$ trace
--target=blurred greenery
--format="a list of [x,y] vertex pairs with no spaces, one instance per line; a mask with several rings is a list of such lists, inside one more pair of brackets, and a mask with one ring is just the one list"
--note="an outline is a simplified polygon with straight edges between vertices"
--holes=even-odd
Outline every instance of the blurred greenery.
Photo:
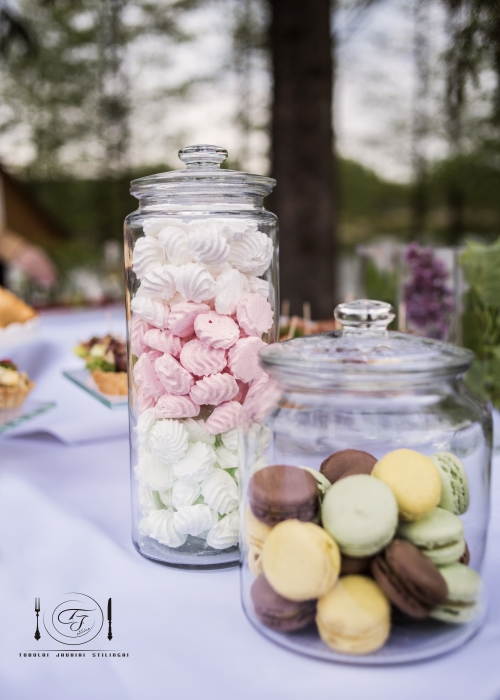
[[463,332],[463,344],[475,352],[476,357],[471,368],[467,374],[466,380],[472,391],[493,404],[499,410],[500,408],[500,243],[500,237],[494,243],[487,245],[470,242],[459,261],[469,288],[464,297]]

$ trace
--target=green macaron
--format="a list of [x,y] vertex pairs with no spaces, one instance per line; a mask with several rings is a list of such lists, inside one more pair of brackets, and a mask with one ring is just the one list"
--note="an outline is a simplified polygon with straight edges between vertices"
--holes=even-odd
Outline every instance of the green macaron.
[[331,482],[319,471],[309,467],[301,466],[299,467],[307,471],[313,475],[317,482],[320,497],[322,499],[331,486]]
[[465,513],[469,505],[470,497],[467,476],[463,465],[459,458],[452,453],[443,451],[432,454],[430,458],[438,469],[442,484],[442,493],[439,507],[447,510],[457,515]]
[[352,557],[367,557],[375,554],[384,548],[393,538],[397,527],[398,517],[398,508],[396,499],[391,490],[385,483],[369,475],[360,474],[346,477],[336,482],[326,493],[321,509],[323,526],[337,542],[342,554]]
[[431,617],[446,622],[458,624],[469,622],[475,619],[480,612],[480,597],[482,585],[481,579],[478,573],[469,567],[459,563],[454,563],[439,568],[440,572],[448,585],[448,596],[445,602],[435,608],[431,613]]
[[463,525],[460,519],[450,511],[437,507],[427,515],[414,522],[400,522],[398,529],[398,537],[408,541],[418,547],[422,552],[428,556],[435,565],[442,566],[455,562],[463,555],[465,548]]

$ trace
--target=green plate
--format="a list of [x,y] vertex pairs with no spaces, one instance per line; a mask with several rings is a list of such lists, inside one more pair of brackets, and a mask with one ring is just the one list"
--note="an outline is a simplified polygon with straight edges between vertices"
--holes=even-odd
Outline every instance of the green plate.
[[85,369],[80,370],[69,370],[63,371],[63,375],[75,384],[105,405],[110,409],[121,408],[128,406],[128,399],[122,395],[110,395],[102,393],[98,388],[90,372]]
[[57,403],[49,401],[39,401],[28,399],[23,405],[17,408],[0,410],[0,434],[4,433],[37,416],[55,407]]

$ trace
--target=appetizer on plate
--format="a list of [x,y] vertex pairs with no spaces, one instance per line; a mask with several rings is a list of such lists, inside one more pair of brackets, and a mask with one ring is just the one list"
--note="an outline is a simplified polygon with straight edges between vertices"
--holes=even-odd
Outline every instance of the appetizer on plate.
[[126,342],[109,334],[103,337],[93,337],[89,341],[81,343],[75,347],[75,354],[85,360],[87,368],[90,372],[100,391],[109,395],[126,395],[128,390],[127,381],[127,365]]
[[10,359],[0,360],[0,409],[9,409],[16,408],[22,405],[28,395],[35,385],[29,378],[26,372],[20,372],[15,364]]

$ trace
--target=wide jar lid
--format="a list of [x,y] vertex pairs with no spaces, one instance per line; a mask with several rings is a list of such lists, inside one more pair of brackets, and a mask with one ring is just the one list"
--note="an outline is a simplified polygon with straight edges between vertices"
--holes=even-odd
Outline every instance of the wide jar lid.
[[276,180],[264,176],[226,169],[219,166],[228,158],[228,151],[220,146],[205,144],[199,144],[182,148],[178,154],[181,161],[186,164],[186,168],[182,170],[173,170],[133,180],[130,189],[131,194],[139,198],[144,195],[163,192],[167,195],[185,194],[194,195],[218,188],[219,192],[236,192],[240,190],[246,194],[255,195],[264,197],[268,195],[276,184]]
[[343,326],[343,330],[296,338],[271,345],[263,349],[260,354],[262,365],[276,378],[283,381],[294,378],[312,378],[317,377],[343,384],[347,382],[365,381],[371,379],[382,379],[385,384],[401,381],[401,374],[405,375],[405,381],[423,381],[427,375],[458,375],[468,368],[474,357],[471,351],[443,342],[400,332],[388,331],[387,327],[395,317],[394,309],[387,303],[364,299],[340,304],[335,310],[335,317]]

